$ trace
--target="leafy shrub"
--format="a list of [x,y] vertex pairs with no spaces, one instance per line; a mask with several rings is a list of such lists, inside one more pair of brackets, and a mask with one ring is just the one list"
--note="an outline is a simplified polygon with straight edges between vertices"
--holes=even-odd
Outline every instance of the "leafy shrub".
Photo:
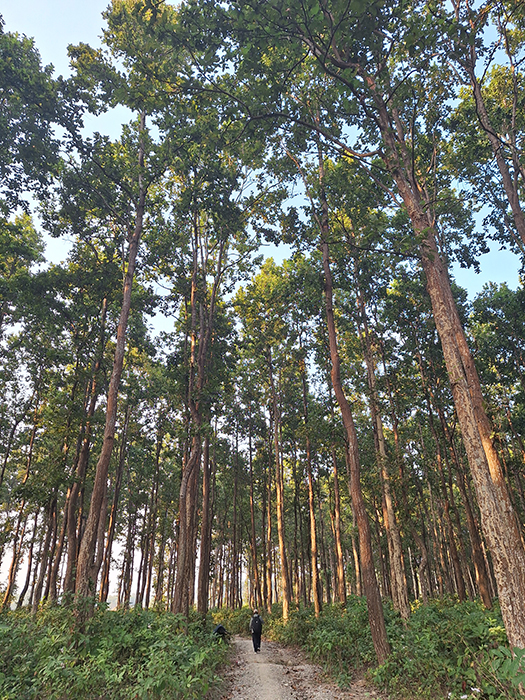
[[[245,606],[239,609],[220,608],[211,611],[211,615],[214,625],[222,624],[229,633],[246,636],[250,634],[249,629],[249,625],[252,614],[252,611],[249,607]],[[264,614],[260,611],[265,622]]]
[[[478,602],[468,601],[460,603],[451,598],[433,600],[426,605],[415,604],[411,617],[406,627],[392,619],[387,626],[392,653],[387,662],[369,673],[378,685],[403,697],[434,698],[513,698],[512,694],[500,694],[513,691],[502,677],[492,663],[490,655],[495,648],[504,648],[506,637],[499,610],[486,611]],[[496,685],[501,687],[494,695]]]
[[4,700],[63,700],[74,697],[86,700],[103,698],[108,700],[151,699],[175,700],[181,698],[202,698],[216,678],[215,669],[225,657],[226,648],[213,638],[210,624],[205,627],[195,622],[188,624],[182,617],[166,613],[138,610],[128,612],[99,610],[81,632],[77,627],[72,613],[63,607],[44,609],[36,618],[23,611],[0,614],[0,632],[3,647],[0,662],[0,697]]
[[365,671],[372,682],[393,696],[401,698],[464,700],[515,700],[520,697],[519,686],[525,683],[525,651],[514,650],[512,654],[506,645],[506,636],[499,609],[488,611],[477,602],[469,601],[461,603],[451,598],[433,600],[426,605],[415,602],[410,620],[405,625],[388,600],[384,602],[385,621],[392,652],[386,663],[378,668],[369,627],[366,599],[353,596],[348,599],[346,607],[339,605],[325,606],[317,620],[311,608],[291,609],[288,624],[283,623],[280,606],[275,606],[265,625],[265,634],[285,644],[301,646],[343,685],[348,684],[356,673]]

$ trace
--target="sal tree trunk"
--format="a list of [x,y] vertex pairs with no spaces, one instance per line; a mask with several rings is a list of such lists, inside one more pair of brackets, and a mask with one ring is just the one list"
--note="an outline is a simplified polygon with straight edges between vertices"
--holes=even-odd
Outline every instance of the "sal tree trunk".
[[410,160],[406,144],[402,138],[402,121],[394,114],[397,137],[392,129],[386,106],[379,95],[375,93],[381,130],[386,149],[383,158],[397,185],[416,235],[420,241],[420,255],[436,326],[440,339],[458,418],[480,509],[482,530],[491,551],[501,610],[510,645],[514,647],[525,648],[525,549],[498,455],[492,439],[492,427],[485,411],[481,387],[453,296],[447,270],[439,254],[434,224],[421,198],[421,191],[411,172],[405,166]]
[[321,204],[322,208],[321,225],[321,244],[323,264],[326,312],[331,361],[332,365],[331,376],[335,396],[340,409],[346,434],[348,463],[350,468],[350,486],[352,503],[357,523],[359,535],[359,550],[362,580],[368,608],[368,615],[372,638],[379,665],[385,662],[390,653],[381,599],[374,566],[369,521],[365,506],[360,480],[360,462],[356,431],[351,408],[343,389],[340,374],[340,360],[338,352],[337,335],[333,310],[333,287],[329,259],[328,235],[329,231],[328,206],[323,188],[324,174],[322,159],[320,156]]
[[281,457],[279,430],[280,426],[280,418],[273,374],[271,350],[268,350],[268,367],[272,398],[273,418],[273,426],[275,469],[276,506],[277,530],[281,563],[282,607],[282,614],[284,623],[288,620],[291,600],[291,590],[289,572],[288,560],[286,552],[286,546],[284,516],[284,488],[283,467]]
[[[130,231],[127,268],[124,280],[122,304],[118,325],[115,352],[107,399],[105,425],[102,449],[97,464],[89,511],[78,557],[75,596],[77,603],[84,599],[93,598],[96,591],[96,575],[98,571],[94,558],[100,519],[106,495],[108,470],[114,443],[118,395],[125,354],[127,326],[131,308],[132,287],[139,244],[143,228],[146,194],[146,188],[143,178],[145,151],[142,137],[140,138],[139,153],[139,190],[134,231]],[[145,131],[145,113],[140,115],[140,130]]]

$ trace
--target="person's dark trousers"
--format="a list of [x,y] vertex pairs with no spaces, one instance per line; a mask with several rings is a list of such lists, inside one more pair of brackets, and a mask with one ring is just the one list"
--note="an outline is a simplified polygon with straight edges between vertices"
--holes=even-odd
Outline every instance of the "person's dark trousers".
[[260,650],[261,642],[261,633],[257,634],[253,632],[252,633],[252,638],[254,650],[256,652]]

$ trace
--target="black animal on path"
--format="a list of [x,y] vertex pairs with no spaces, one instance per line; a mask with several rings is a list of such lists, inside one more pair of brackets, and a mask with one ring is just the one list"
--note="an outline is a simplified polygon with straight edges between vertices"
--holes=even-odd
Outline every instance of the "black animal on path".
[[222,641],[228,642],[230,638],[230,634],[221,623],[214,628],[213,634],[214,636],[222,639]]

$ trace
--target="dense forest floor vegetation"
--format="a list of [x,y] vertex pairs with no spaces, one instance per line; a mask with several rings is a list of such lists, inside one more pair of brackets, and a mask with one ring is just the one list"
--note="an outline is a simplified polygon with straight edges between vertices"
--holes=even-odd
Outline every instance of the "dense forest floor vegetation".
[[72,611],[60,606],[50,606],[43,609],[35,616],[24,610],[5,612],[0,616],[0,636],[2,649],[0,657],[0,699],[5,700],[105,700],[158,699],[167,700],[190,699],[203,700],[210,688],[218,683],[217,668],[227,657],[227,646],[214,635],[211,621],[206,626],[196,619],[188,622],[180,615],[149,610],[113,611],[102,606],[80,631]]

